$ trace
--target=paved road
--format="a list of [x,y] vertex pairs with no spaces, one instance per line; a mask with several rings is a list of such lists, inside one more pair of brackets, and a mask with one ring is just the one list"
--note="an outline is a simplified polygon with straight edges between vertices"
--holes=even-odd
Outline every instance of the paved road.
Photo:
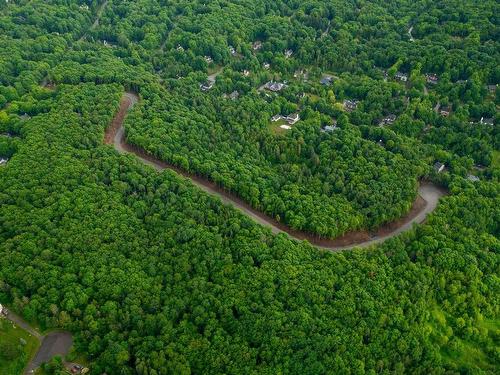
[[20,317],[9,310],[8,314],[7,314],[6,318],[11,321],[15,324],[23,329],[33,336],[40,340],[44,337],[40,333],[34,329]]
[[137,148],[126,143],[123,125],[124,114],[136,104],[139,98],[134,93],[125,93],[128,106],[122,106],[116,117],[121,118],[121,122],[115,126],[114,134],[110,134],[106,137],[119,153],[132,153],[145,164],[158,170],[171,169],[187,178],[195,185],[209,194],[218,197],[223,202],[237,209],[260,224],[269,227],[275,234],[286,233],[291,237],[300,241],[305,239],[320,248],[331,251],[341,251],[351,249],[355,247],[366,247],[383,241],[410,229],[415,224],[422,223],[426,218],[436,207],[440,197],[446,194],[443,190],[430,183],[424,183],[419,186],[419,204],[416,212],[411,212],[407,217],[385,226],[377,233],[371,234],[364,232],[353,232],[338,239],[322,239],[310,234],[293,230],[258,211],[236,196],[227,192],[212,182],[198,176],[191,175],[184,171],[163,161],[157,159]]
[[42,363],[47,362],[53,357],[57,355],[64,356],[68,354],[73,342],[71,334],[67,332],[52,332],[44,336],[32,327],[19,316],[9,310],[6,318],[29,333],[30,334],[38,339],[41,343],[40,347],[37,352],[34,358],[32,358],[25,369],[24,374],[33,374],[34,372]]
[[73,344],[73,340],[71,334],[67,332],[52,332],[43,337],[41,345],[35,356],[28,365],[25,370],[25,374],[33,374],[34,370],[35,370],[42,365],[42,363],[50,361],[54,356],[59,355],[63,357],[67,355],[70,349]]

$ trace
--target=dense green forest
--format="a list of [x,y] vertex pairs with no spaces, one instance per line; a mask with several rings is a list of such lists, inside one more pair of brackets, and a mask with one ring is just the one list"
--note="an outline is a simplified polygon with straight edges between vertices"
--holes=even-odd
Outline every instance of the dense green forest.
[[[250,1],[139,0],[135,1],[18,0],[0,3],[0,157],[8,161],[0,167],[0,301],[44,328],[62,328],[73,332],[76,349],[91,362],[91,374],[342,374],[410,373],[415,374],[496,374],[500,360],[500,240],[500,155],[497,108],[499,104],[499,4],[495,1],[372,0]],[[331,238],[355,229],[373,229],[406,213],[415,199],[420,178],[430,180],[450,190],[426,223],[374,248],[336,253],[325,252],[262,227],[171,171],[157,172],[103,144],[104,131],[114,116],[124,89],[136,91],[141,99],[126,118],[127,141],[189,172],[205,176],[267,214],[295,228]],[[301,117],[287,129],[270,117],[296,113]],[[271,80],[287,84],[278,93],[262,87]],[[208,90],[199,89],[209,79],[216,83]],[[446,169],[438,174],[432,166],[442,162]],[[347,108],[344,100],[357,100],[356,108]]]

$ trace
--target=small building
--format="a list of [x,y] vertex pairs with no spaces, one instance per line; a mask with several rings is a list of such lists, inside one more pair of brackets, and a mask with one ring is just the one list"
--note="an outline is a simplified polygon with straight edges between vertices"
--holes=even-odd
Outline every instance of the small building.
[[263,64],[263,68],[266,70],[269,70],[270,68],[270,64],[266,62]]
[[260,41],[255,41],[252,46],[253,50],[256,51],[261,49],[262,47],[262,42]]
[[287,130],[290,130],[291,128],[291,126],[287,125],[283,124],[285,125],[281,125],[280,128]]
[[285,119],[289,124],[289,125],[293,125],[299,121],[300,120],[300,116],[299,113],[296,113],[288,115]]
[[290,58],[293,54],[293,51],[290,49],[286,49],[284,53],[286,58]]
[[440,162],[436,162],[434,165],[434,169],[436,173],[440,173],[444,171],[445,169],[445,164],[444,164]]
[[7,158],[0,158],[0,166],[5,166],[3,165],[7,164],[8,160]]
[[487,88],[490,93],[495,93],[498,85],[487,85]]
[[480,181],[479,177],[476,176],[471,174],[468,174],[467,179],[472,182],[476,182]]
[[85,10],[89,10],[89,6],[87,4],[83,4],[79,6],[80,9]]
[[397,119],[396,115],[392,114],[390,114],[384,118],[379,122],[379,126],[389,125],[393,124],[396,120]]
[[276,122],[284,118],[283,117],[281,114],[277,114],[277,115],[272,116],[271,120],[272,122]]
[[184,48],[180,45],[179,44],[176,48],[177,51],[183,52],[184,50]]
[[245,77],[248,77],[250,75],[250,71],[245,69],[244,69],[242,73]]
[[264,86],[264,88],[270,91],[274,92],[278,92],[287,87],[288,86],[284,83],[281,83],[272,81],[268,81]]
[[235,90],[235,91],[232,92],[229,96],[229,97],[231,100],[235,100],[239,98],[239,92]]
[[237,54],[236,50],[233,46],[229,46],[229,50],[232,56],[235,56]]
[[205,92],[213,88],[214,84],[214,81],[210,80],[207,80],[205,83],[201,84],[200,85],[200,89]]
[[30,117],[27,113],[24,113],[24,114],[20,116],[20,119],[23,121],[27,121],[31,119],[31,115]]
[[325,86],[330,86],[332,84],[333,78],[332,76],[326,75],[321,78],[320,83]]
[[439,78],[436,74],[432,73],[429,73],[425,75],[426,79],[426,82],[430,84],[434,84],[434,85],[438,83],[439,79]]
[[494,119],[492,118],[487,118],[481,117],[480,124],[488,125],[489,126],[493,126],[494,124]]
[[331,132],[335,131],[339,129],[337,126],[337,122],[338,121],[334,120],[331,125],[327,125],[322,128],[321,131],[322,132]]
[[395,75],[395,79],[402,82],[407,82],[408,80],[408,75],[404,73],[400,72],[397,72]]
[[213,61],[212,57],[208,56],[204,56],[204,58],[207,63],[208,64],[214,63],[213,62]]
[[350,112],[356,110],[359,103],[357,100],[344,100],[343,105],[343,106],[345,110]]
[[447,107],[443,108],[441,108],[439,112],[441,116],[446,117],[448,117],[450,115],[451,109]]
[[5,308],[1,303],[0,306],[0,316],[7,316],[8,312],[7,308]]

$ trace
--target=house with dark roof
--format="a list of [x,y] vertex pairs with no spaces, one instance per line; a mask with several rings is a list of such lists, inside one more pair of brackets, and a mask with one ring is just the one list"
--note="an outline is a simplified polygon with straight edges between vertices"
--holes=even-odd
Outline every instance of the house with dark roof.
[[325,75],[321,78],[320,83],[325,86],[330,86],[332,84],[333,78],[334,77],[327,75]]
[[494,124],[494,119],[492,118],[487,118],[481,117],[480,124],[488,125],[489,126],[493,126]]
[[357,107],[359,103],[357,100],[347,100],[349,99],[345,100],[344,99],[343,106],[345,110],[351,112],[349,111],[353,111],[358,108]]
[[491,93],[495,93],[498,85],[487,85],[488,91]]
[[426,79],[426,82],[430,84],[437,84],[439,80],[439,78],[436,74],[432,73],[429,73],[425,75]]
[[451,112],[451,108],[449,107],[441,107],[439,111],[440,115],[444,117],[448,117],[449,116]]
[[394,123],[397,118],[396,115],[392,114],[391,114],[380,120],[379,125],[379,126],[390,125]]
[[213,88],[215,82],[211,80],[207,80],[205,83],[201,84],[200,85],[200,89],[205,92]]
[[264,86],[264,88],[270,91],[274,92],[278,92],[287,87],[288,86],[284,83],[281,83],[272,81],[268,81]]

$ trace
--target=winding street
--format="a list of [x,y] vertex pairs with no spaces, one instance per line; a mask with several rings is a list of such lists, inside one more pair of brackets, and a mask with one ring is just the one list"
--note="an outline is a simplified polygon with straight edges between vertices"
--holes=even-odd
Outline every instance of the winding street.
[[408,215],[400,219],[382,226],[374,234],[366,231],[352,231],[336,239],[320,238],[312,234],[294,230],[255,209],[235,195],[224,190],[212,182],[204,178],[190,174],[164,161],[155,158],[144,151],[126,142],[123,124],[126,114],[140,100],[136,94],[127,91],[123,97],[118,111],[112,123],[108,128],[104,140],[106,144],[112,144],[119,153],[132,153],[143,163],[150,166],[159,171],[170,169],[185,177],[202,190],[211,195],[217,197],[224,203],[230,205],[263,226],[269,227],[274,234],[286,233],[292,238],[299,241],[305,240],[322,249],[335,252],[352,249],[356,247],[367,247],[386,240],[412,228],[413,224],[422,223],[426,218],[437,206],[440,197],[446,194],[444,190],[431,183],[421,183],[419,187],[419,195]]

